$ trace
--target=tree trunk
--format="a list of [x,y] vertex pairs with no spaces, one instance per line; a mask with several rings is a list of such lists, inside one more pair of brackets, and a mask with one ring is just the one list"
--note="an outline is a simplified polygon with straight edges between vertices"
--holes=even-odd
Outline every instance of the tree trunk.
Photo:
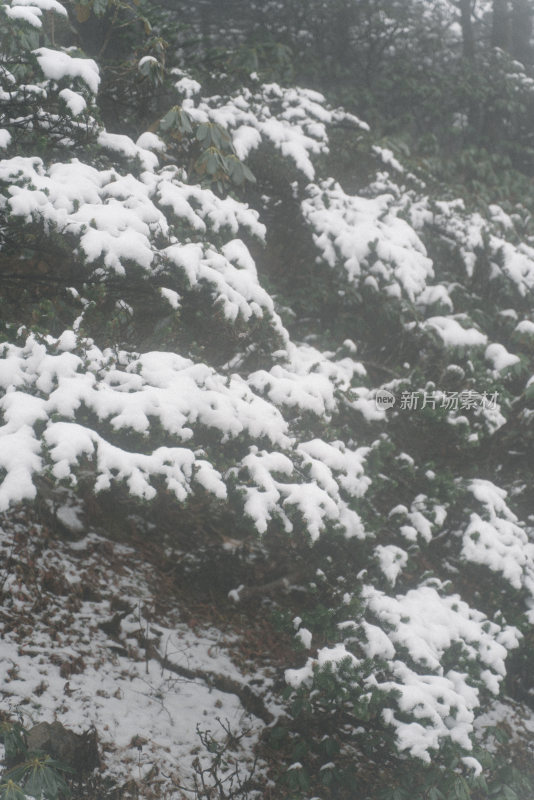
[[533,28],[533,15],[534,11],[531,0],[512,0],[511,39],[511,51],[514,58],[526,65],[533,64],[533,53],[531,43]]
[[463,54],[466,59],[473,60],[475,53],[475,43],[472,20],[472,11],[471,0],[460,0],[461,23],[463,47]]
[[340,2],[335,10],[335,29],[334,27],[336,46],[336,56],[339,63],[346,68],[350,66],[352,57],[351,36],[351,28],[353,23],[354,7],[351,2]]
[[492,46],[505,50],[509,50],[509,0],[493,0],[492,42]]

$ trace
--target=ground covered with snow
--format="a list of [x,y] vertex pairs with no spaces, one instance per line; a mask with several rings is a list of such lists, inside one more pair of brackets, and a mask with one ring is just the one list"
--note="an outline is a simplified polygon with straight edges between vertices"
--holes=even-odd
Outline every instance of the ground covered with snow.
[[215,744],[225,753],[217,778],[235,786],[250,779],[252,788],[270,784],[258,747],[262,732],[281,710],[271,691],[280,672],[275,649],[269,652],[268,641],[275,639],[270,620],[259,618],[255,632],[245,625],[229,599],[224,617],[221,608],[191,596],[189,603],[180,582],[190,578],[165,571],[162,560],[150,558],[151,547],[139,536],[127,545],[94,532],[79,537],[59,536],[52,526],[32,522],[30,510],[4,520],[0,532],[0,550],[3,605],[0,617],[2,643],[1,676],[1,712],[3,719],[19,719],[27,730],[37,723],[58,721],[76,733],[95,730],[102,767],[86,785],[84,797],[165,797],[194,797],[194,778],[212,766]]

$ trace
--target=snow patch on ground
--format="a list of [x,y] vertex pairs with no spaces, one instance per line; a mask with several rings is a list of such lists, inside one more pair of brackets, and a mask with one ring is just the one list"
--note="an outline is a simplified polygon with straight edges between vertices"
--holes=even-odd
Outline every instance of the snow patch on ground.
[[[171,799],[183,797],[176,785],[190,786],[195,757],[205,760],[196,729],[210,729],[216,738],[226,736],[217,718],[237,733],[247,732],[235,757],[245,773],[253,761],[252,750],[265,723],[245,711],[237,694],[221,691],[200,678],[189,678],[175,673],[147,654],[145,636],[164,659],[192,671],[221,675],[244,687],[248,681],[230,657],[229,648],[236,638],[206,625],[193,630],[179,619],[179,608],[161,615],[161,624],[154,623],[155,588],[149,565],[130,547],[113,543],[92,532],[76,543],[49,538],[47,531],[36,526],[28,532],[21,515],[19,523],[6,522],[0,529],[0,561],[12,560],[12,567],[4,577],[5,600],[1,614],[0,710],[22,715],[25,726],[56,719],[76,733],[93,726],[98,734],[104,773],[120,786],[131,780],[139,782],[150,772]],[[257,667],[254,674],[268,686],[273,678]],[[124,618],[114,627],[110,622],[117,613]]]

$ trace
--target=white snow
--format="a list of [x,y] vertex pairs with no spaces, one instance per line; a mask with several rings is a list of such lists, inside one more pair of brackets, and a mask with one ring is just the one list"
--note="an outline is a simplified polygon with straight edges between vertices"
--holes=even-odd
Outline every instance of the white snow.
[[391,149],[373,145],[371,149],[381,160],[385,164],[392,167],[395,170],[400,173],[404,173],[404,169],[400,163],[395,157]]
[[422,326],[422,328],[431,329],[436,332],[446,347],[475,347],[487,344],[487,336],[474,328],[464,328],[454,317],[437,316],[426,319]]
[[42,11],[52,11],[62,16],[67,17],[68,15],[65,7],[55,0],[11,0],[11,8],[20,7],[28,7],[37,8]]
[[520,362],[520,359],[517,355],[509,353],[504,346],[498,343],[492,343],[485,349],[485,358],[492,363],[494,370],[499,372],[508,368]]
[[164,152],[166,149],[166,143],[157,135],[149,131],[145,131],[140,135],[136,141],[137,147],[146,150],[158,152]]
[[38,29],[42,27],[41,17],[42,13],[41,9],[33,4],[30,6],[5,6],[5,12],[8,18],[15,20],[20,20],[26,22],[33,27]]
[[128,136],[121,134],[113,134],[103,130],[99,135],[98,140],[99,144],[104,148],[118,153],[129,159],[139,159],[143,168],[148,171],[153,171],[158,165],[158,160],[156,155],[149,150],[143,148],[136,144]]
[[[316,657],[310,657],[300,669],[286,670],[286,681],[291,687],[313,686],[314,672],[327,664],[336,672],[342,662],[355,670],[354,684],[359,690],[361,699],[369,698],[372,692],[379,692],[383,706],[382,719],[395,729],[397,749],[429,763],[432,750],[438,749],[442,740],[449,739],[466,750],[470,750],[476,710],[481,704],[481,692],[470,680],[468,673],[442,667],[443,656],[454,646],[478,673],[478,679],[488,693],[496,693],[505,672],[505,660],[508,650],[518,646],[520,635],[515,628],[502,628],[468,605],[458,595],[442,596],[432,586],[420,587],[392,598],[368,584],[362,591],[370,621],[348,621],[339,625],[339,629],[350,634],[344,643],[320,649]],[[379,678],[367,659],[387,659],[391,678]],[[359,648],[365,660],[357,657],[346,645]]]
[[[93,94],[97,94],[100,78],[98,67],[96,63],[93,59],[85,59],[74,57],[65,52],[51,49],[46,47],[42,47],[34,51],[41,69],[46,78],[58,82],[65,78],[79,78],[83,81]],[[23,10],[21,7],[16,10]]]
[[180,308],[180,295],[173,290],[166,288],[161,288],[160,291],[162,295],[167,301],[171,306],[174,310]]
[[[56,539],[50,548],[38,548],[29,536],[25,541],[29,552],[12,553],[12,532],[0,528],[0,549],[2,556],[18,560],[20,568],[18,577],[10,575],[2,623],[2,655],[0,677],[4,689],[3,712],[24,709],[24,722],[28,728],[35,722],[58,720],[69,729],[81,734],[92,726],[97,729],[105,776],[123,785],[130,780],[139,780],[156,762],[169,792],[176,783],[192,784],[194,759],[198,756],[204,765],[209,764],[209,753],[200,751],[196,728],[210,728],[216,740],[224,742],[225,732],[215,724],[216,717],[229,724],[236,734],[248,731],[238,751],[227,755],[246,772],[252,760],[252,749],[265,724],[246,712],[237,696],[210,686],[209,681],[179,676],[147,656],[137,637],[147,629],[143,609],[151,607],[158,590],[153,570],[134,549],[112,543],[91,532],[80,543],[72,546]],[[235,637],[204,625],[193,631],[171,611],[169,617],[150,621],[149,628],[157,649],[172,664],[230,678],[245,687],[248,681],[233,662],[230,652]],[[46,617],[34,613],[31,640],[5,621],[28,613],[35,604],[35,580],[26,580],[33,575],[55,574],[72,586],[90,587],[93,600],[80,600],[67,611],[64,597],[40,587],[46,606]],[[113,598],[118,598],[133,610],[123,619],[118,640],[110,638],[99,626],[113,617]],[[268,686],[273,679],[257,665],[256,670]],[[33,572],[26,569],[30,552],[33,557]],[[10,670],[17,663],[16,675]],[[81,559],[79,544],[84,545]]]
[[[59,337],[26,333],[0,345],[0,510],[16,514],[16,505],[34,498],[43,475],[74,487],[81,474],[93,480],[96,494],[120,483],[137,499],[154,500],[160,487],[183,504],[200,491],[223,503],[230,497],[259,534],[279,528],[308,536],[311,544],[325,533],[369,541],[370,564],[353,563],[340,590],[347,619],[337,625],[338,640],[311,650],[321,639],[298,618],[295,635],[307,652],[303,667],[285,671],[289,685],[313,687],[315,671],[329,667],[350,698],[379,705],[382,721],[394,730],[398,751],[427,761],[447,740],[469,751],[477,709],[501,688],[507,654],[519,644],[519,631],[474,609],[433,576],[403,594],[393,594],[396,582],[413,584],[412,565],[446,520],[450,505],[441,496],[440,467],[422,468],[436,496],[417,494],[398,483],[386,528],[368,532],[363,521],[375,512],[367,470],[376,449],[387,442],[387,414],[376,405],[377,389],[357,355],[367,348],[348,340],[326,352],[312,339],[293,343],[278,316],[274,299],[261,284],[246,235],[266,242],[266,230],[255,209],[190,182],[183,168],[165,162],[165,142],[148,130],[135,141],[94,124],[101,159],[117,165],[103,170],[74,159],[57,162],[21,155],[0,161],[0,208],[7,223],[65,238],[72,250],[77,282],[111,279],[119,287],[140,281],[164,322],[180,325],[190,293],[203,298],[205,319],[226,330],[235,346],[229,361],[215,368],[197,354],[104,348],[81,335],[92,309],[81,288],[69,290],[80,309]],[[318,92],[270,84],[243,90],[226,99],[201,97],[199,83],[181,73],[175,87],[192,122],[220,124],[230,135],[237,158],[245,159],[260,146],[282,161],[292,199],[300,208],[319,261],[344,292],[356,290],[364,299],[376,292],[403,310],[407,340],[426,330],[445,347],[461,348],[462,376],[485,356],[491,381],[520,358],[489,338],[467,314],[455,314],[456,292],[474,276],[483,249],[489,263],[487,279],[526,299],[534,286],[534,247],[514,241],[516,220],[494,204],[489,221],[466,211],[463,201],[433,202],[395,184],[389,170],[381,171],[362,196],[347,193],[338,182],[315,178],[317,156],[328,154],[328,124],[342,121],[366,129],[355,117],[328,108]],[[190,769],[192,732],[202,710],[210,720],[218,714],[241,726],[245,717],[239,699],[195,679],[183,680],[141,652],[138,634],[142,604],[150,599],[148,566],[114,571],[91,550],[99,538],[91,534],[75,546],[58,543],[44,555],[72,585],[83,580],[79,557],[96,569],[105,600],[80,602],[73,620],[62,620],[52,646],[49,631],[38,619],[30,653],[13,628],[3,630],[2,680],[14,701],[78,729],[93,722],[108,745],[114,743],[112,770],[125,779],[139,758],[144,770],[156,759],[171,774],[177,761]],[[459,557],[522,591],[527,598],[526,619],[534,617],[534,548],[526,529],[508,506],[507,492],[486,480],[469,480],[473,507],[449,538]],[[30,76],[22,91],[36,104],[60,97],[61,122],[91,109],[100,79],[96,62],[43,46],[33,52],[43,75]],[[168,619],[158,628],[161,645],[174,666],[214,670],[244,681],[219,633],[206,629],[196,638],[178,619]],[[472,414],[446,417],[451,425],[465,426],[472,445],[505,423],[506,403]],[[41,28],[44,12],[66,13],[56,0],[15,0],[4,8],[9,24]],[[110,655],[110,643],[97,623],[110,615],[110,591],[133,602],[140,611],[125,615],[119,637],[125,653]],[[60,494],[50,509],[73,536],[84,531],[80,508]],[[16,570],[6,576],[6,603],[17,610],[31,609],[34,598]],[[423,244],[429,226],[436,226],[451,256],[442,277]],[[85,668],[69,676],[69,702],[60,668],[44,658],[51,647],[64,660],[80,653]],[[392,464],[416,479],[421,467],[409,453],[399,453]],[[135,300],[128,293],[111,304],[128,321],[138,313]],[[404,169],[389,149],[374,146],[374,154],[400,175]],[[501,309],[499,324],[510,330],[519,318],[513,309]],[[534,323],[525,318],[514,328],[517,336],[534,334]],[[140,756],[131,746],[140,729],[148,744]],[[37,709],[30,688],[47,682]],[[464,755],[462,765],[478,775],[480,764]],[[8,127],[0,131],[0,149],[11,145]],[[19,676],[10,675],[10,658],[20,665]],[[6,86],[16,86],[16,77],[5,73]],[[0,550],[6,551],[4,531],[0,529]],[[328,580],[318,568],[316,585]],[[406,547],[386,542],[388,533]],[[241,587],[229,594],[238,601]]]
[[339,263],[343,267],[350,282],[357,284],[367,281],[366,285],[378,291],[379,287],[405,293],[412,300],[422,293],[433,274],[432,261],[427,257],[425,248],[417,234],[409,224],[398,216],[393,195],[385,194],[371,199],[346,194],[338,183],[328,180],[318,184],[311,184],[306,188],[307,196],[301,204],[303,214],[313,233],[314,241],[327,265],[333,268]]
[[462,556],[468,561],[488,567],[493,572],[498,573],[516,589],[524,587],[532,598],[534,598],[534,545],[529,540],[527,533],[518,523],[518,519],[506,504],[507,492],[487,480],[476,479],[470,483],[469,488],[475,498],[482,506],[482,515],[474,512],[470,516],[470,521],[463,535]]
[[0,129],[0,149],[4,149],[8,147],[11,142],[12,138],[11,134],[8,130],[4,129]]
[[530,336],[534,336],[534,323],[530,320],[526,319],[519,322],[516,327],[515,330],[516,333]]
[[80,94],[69,89],[65,88],[59,92],[59,96],[62,98],[69,109],[74,116],[78,116],[80,114],[86,109],[87,105],[85,98]]
[[201,84],[197,81],[188,77],[184,76],[178,81],[174,85],[178,92],[179,92],[188,98],[192,97],[197,94],[201,91]]
[[402,572],[408,561],[408,553],[395,545],[378,545],[375,549],[375,555],[377,556],[381,570],[387,578],[393,587],[394,586],[398,576]]

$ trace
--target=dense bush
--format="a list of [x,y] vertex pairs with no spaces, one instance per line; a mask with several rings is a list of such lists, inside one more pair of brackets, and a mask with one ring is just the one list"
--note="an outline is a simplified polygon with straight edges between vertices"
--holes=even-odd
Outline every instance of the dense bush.
[[[467,67],[447,2],[430,11],[421,3],[312,3],[304,20],[293,3],[281,4],[276,26],[258,40],[260,9],[252,6],[232,49],[220,50],[221,21],[200,3],[198,21],[170,30],[167,48],[160,37],[171,18],[159,8],[155,29],[128,4],[78,4],[70,16],[56,0],[12,1],[0,4],[0,277],[2,281],[0,511],[38,498],[45,481],[51,503],[66,485],[83,498],[98,492],[117,500],[132,495],[146,516],[159,497],[178,524],[194,508],[245,535],[258,535],[274,560],[281,537],[290,541],[303,593],[283,600],[286,625],[296,640],[294,663],[286,665],[285,714],[269,733],[281,791],[290,796],[361,797],[523,797],[527,776],[505,775],[502,753],[489,757],[476,734],[476,719],[513,680],[506,667],[527,673],[534,587],[531,481],[534,249],[526,186],[531,144],[525,124],[533,86],[523,67],[489,48]],[[322,85],[355,106],[358,97],[390,139],[385,141],[352,113],[333,107],[316,90],[283,84],[294,71],[313,85],[324,66]],[[433,46],[445,32],[455,47],[428,63]],[[68,45],[73,34],[103,65]],[[443,152],[461,154],[448,172]],[[392,119],[383,114],[387,98],[394,102]],[[450,106],[441,101],[453,82]]]

